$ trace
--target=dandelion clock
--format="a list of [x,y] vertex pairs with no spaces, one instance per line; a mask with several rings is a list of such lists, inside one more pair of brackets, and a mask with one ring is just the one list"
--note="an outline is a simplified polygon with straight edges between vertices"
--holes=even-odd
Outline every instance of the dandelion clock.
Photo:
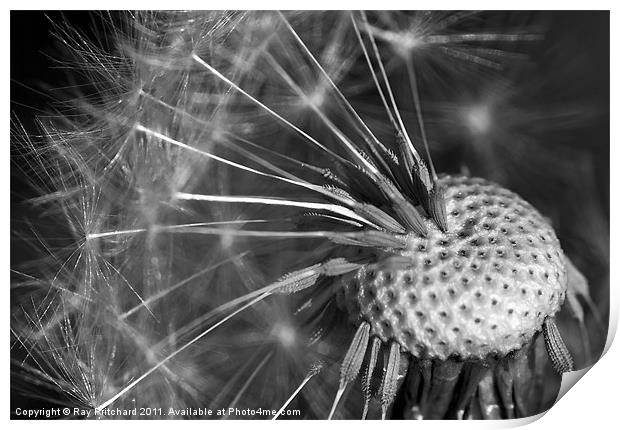
[[[609,247],[608,92],[608,17],[605,13],[424,11],[142,11],[122,12],[12,13],[11,220],[11,413],[13,418],[176,419],[509,419],[534,416],[549,409],[556,400],[563,375],[592,365],[602,353],[607,331]],[[38,24],[29,38],[19,27],[26,22]]]

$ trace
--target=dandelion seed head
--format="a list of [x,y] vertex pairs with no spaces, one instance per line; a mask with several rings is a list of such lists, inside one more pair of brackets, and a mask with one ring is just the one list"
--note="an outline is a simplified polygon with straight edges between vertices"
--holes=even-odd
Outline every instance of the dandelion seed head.
[[[363,392],[389,417],[391,404],[420,369],[439,378],[453,356],[472,360],[461,385],[481,398],[487,393],[474,375],[479,363],[495,353],[516,366],[508,354],[525,350],[547,318],[556,314],[566,294],[564,258],[554,231],[530,205],[504,189],[473,178],[437,177],[425,131],[427,96],[440,86],[431,80],[461,62],[476,71],[499,68],[516,56],[487,44],[530,40],[518,35],[471,31],[458,27],[470,13],[327,12],[200,12],[141,12],[131,15],[129,27],[109,32],[115,49],[93,47],[80,36],[62,34],[78,59],[77,66],[96,81],[97,97],[79,98],[86,121],[68,120],[68,131],[46,128],[51,161],[45,157],[41,183],[53,178],[39,204],[53,206],[52,216],[61,213],[74,240],[50,251],[31,286],[38,292],[13,337],[36,362],[28,371],[88,407],[135,406],[284,407],[301,407],[305,417],[349,416],[360,407],[345,391],[358,392],[354,379],[363,374]],[[449,111],[448,132],[476,137],[501,136],[513,111],[472,99]],[[557,331],[549,331],[550,351],[564,370],[569,360]],[[379,116],[365,108],[375,101],[386,110]],[[410,128],[411,100],[419,123]],[[495,415],[495,408],[480,407],[480,414]],[[454,395],[457,410],[471,415]],[[410,83],[400,86],[403,69]],[[418,132],[427,152],[419,151]],[[418,404],[409,409],[426,416]],[[514,122],[529,124],[527,115]],[[546,239],[531,234],[538,228]],[[359,330],[351,342],[350,328]]]
[[[483,359],[489,354],[505,355],[522,347],[542,328],[544,318],[554,315],[560,309],[567,287],[564,257],[555,233],[535,209],[515,194],[484,180],[459,177],[444,177],[441,182],[446,186],[448,232],[444,233],[428,221],[428,237],[410,236],[408,249],[400,254],[411,261],[399,259],[397,265],[387,259],[360,270],[345,286],[345,304],[351,318],[371,322],[373,333],[385,341],[395,339],[414,356],[444,359],[454,355],[466,359]],[[459,334],[454,334],[453,327],[459,327]]]

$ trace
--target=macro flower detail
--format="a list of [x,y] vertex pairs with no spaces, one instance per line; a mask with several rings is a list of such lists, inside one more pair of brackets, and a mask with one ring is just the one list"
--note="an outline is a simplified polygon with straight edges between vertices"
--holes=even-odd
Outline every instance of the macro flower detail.
[[[93,413],[88,417],[113,418],[113,411],[149,410],[151,415],[136,418],[471,419],[511,419],[537,414],[553,404],[563,373],[591,364],[602,346],[605,280],[590,274],[593,260],[605,269],[605,220],[593,191],[597,169],[576,157],[551,157],[566,150],[561,140],[536,140],[535,131],[557,127],[545,106],[531,111],[513,105],[520,88],[509,72],[538,75],[527,67],[523,51],[543,42],[543,25],[529,25],[529,15],[505,12],[371,11],[142,11],[97,13],[98,27],[75,27],[61,15],[50,24],[71,72],[71,88],[63,85],[56,117],[36,117],[34,130],[12,117],[13,159],[26,191],[21,215],[13,216],[14,241],[25,256],[12,262],[12,388],[18,395]],[[566,217],[577,206],[578,221]],[[558,124],[570,115],[562,110]]]
[[442,233],[432,222],[427,222],[428,237],[410,236],[407,247],[398,253],[404,257],[393,263],[388,256],[374,264],[365,266],[345,286],[345,304],[352,318],[359,317],[371,323],[373,334],[385,341],[392,338],[417,358],[435,358],[443,360],[453,356],[463,359],[482,359],[489,354],[506,355],[527,343],[542,327],[544,319],[558,312],[565,296],[567,283],[563,252],[553,230],[533,207],[514,194],[487,181],[458,177],[447,177],[441,180],[446,189],[448,233]]

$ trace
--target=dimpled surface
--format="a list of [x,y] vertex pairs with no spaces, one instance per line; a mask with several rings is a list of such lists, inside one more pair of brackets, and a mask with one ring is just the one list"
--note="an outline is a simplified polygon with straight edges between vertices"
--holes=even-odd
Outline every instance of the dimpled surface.
[[352,319],[356,321],[365,320],[371,324],[373,334],[385,341],[393,339],[415,356],[443,359],[453,356],[463,359],[482,358],[490,354],[504,355],[521,347],[541,328],[544,318],[557,312],[564,299],[566,286],[566,274],[563,253],[553,229],[531,205],[514,193],[486,180],[462,177],[445,177],[440,180],[445,187],[448,233],[441,232],[431,221],[427,221],[428,237],[409,236],[409,249],[400,253],[410,259],[410,266],[390,264],[387,258],[365,267],[344,281],[344,303]]

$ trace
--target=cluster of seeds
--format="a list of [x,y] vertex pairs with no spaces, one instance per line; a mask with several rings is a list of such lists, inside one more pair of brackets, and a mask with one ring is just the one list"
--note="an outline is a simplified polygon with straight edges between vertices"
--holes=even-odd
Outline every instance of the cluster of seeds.
[[384,341],[394,340],[416,357],[445,359],[451,356],[464,359],[483,358],[489,354],[505,355],[522,347],[542,326],[545,319],[558,311],[564,300],[566,287],[566,273],[563,253],[553,229],[533,207],[514,193],[482,179],[459,177],[445,177],[440,180],[445,189],[448,231],[443,233],[430,220],[426,222],[429,234],[425,237],[411,235],[408,239],[408,248],[400,252],[400,258],[387,257],[376,263],[365,267],[346,279],[344,290],[344,302],[350,316],[357,321],[364,320],[370,323],[372,333]]

